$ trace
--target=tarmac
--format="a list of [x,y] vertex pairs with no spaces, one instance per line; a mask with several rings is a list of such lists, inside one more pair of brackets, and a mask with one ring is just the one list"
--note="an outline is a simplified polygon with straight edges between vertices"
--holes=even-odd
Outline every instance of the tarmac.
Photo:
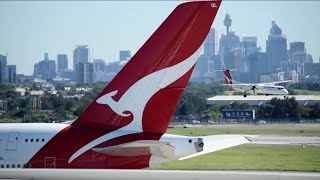
[[0,170],[0,179],[10,177],[14,179],[50,180],[58,179],[73,180],[85,180],[89,179],[102,180],[122,180],[126,179],[135,180],[166,180],[170,179],[181,180],[228,180],[297,180],[320,180],[320,173],[304,172],[280,172],[258,171],[204,171],[170,170],[105,170],[73,169],[29,169],[13,170],[7,169],[5,170]]

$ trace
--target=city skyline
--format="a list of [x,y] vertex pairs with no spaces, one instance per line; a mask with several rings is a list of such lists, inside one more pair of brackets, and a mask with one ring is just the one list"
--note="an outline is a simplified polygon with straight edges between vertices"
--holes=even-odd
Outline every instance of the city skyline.
[[[77,44],[85,44],[89,46],[90,50],[90,59],[103,59],[107,62],[115,61],[119,59],[118,55],[120,50],[130,50],[133,54],[141,47],[143,43],[168,15],[176,5],[183,2],[177,1],[164,2],[159,2],[0,2],[0,19],[3,23],[3,27],[0,33],[0,54],[5,55],[8,50],[8,64],[17,64],[17,73],[32,74],[33,70],[33,64],[40,61],[43,57],[43,53],[49,53],[49,58],[56,60],[57,54],[67,54],[69,61],[69,67],[72,67],[72,52]],[[232,25],[230,29],[236,33],[241,39],[245,36],[257,36],[257,44],[262,47],[262,51],[265,51],[266,42],[273,19],[280,26],[287,39],[288,47],[290,42],[301,41],[305,42],[308,53],[312,55],[315,62],[318,62],[320,54],[318,50],[320,38],[317,34],[317,30],[320,26],[320,22],[310,22],[310,19],[317,17],[320,3],[312,1],[304,2],[293,2],[283,1],[277,2],[227,1],[222,3],[213,26],[218,31],[218,39],[227,31],[223,24],[224,16],[228,12],[232,19]],[[58,9],[60,13],[51,13]],[[297,17],[297,12],[300,12]]]

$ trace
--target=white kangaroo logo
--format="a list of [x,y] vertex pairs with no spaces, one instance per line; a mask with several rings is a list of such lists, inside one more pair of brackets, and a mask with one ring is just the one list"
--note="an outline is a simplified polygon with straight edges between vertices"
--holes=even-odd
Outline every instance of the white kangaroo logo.
[[99,144],[114,138],[130,134],[139,133],[143,132],[142,123],[142,118],[144,109],[147,103],[155,93],[162,89],[166,87],[181,77],[189,71],[193,67],[197,60],[201,49],[200,47],[195,53],[185,60],[173,66],[157,71],[146,76],[141,79],[131,86],[122,96],[118,101],[114,101],[112,96],[116,95],[118,91],[116,90],[106,94],[97,99],[96,102],[100,104],[105,104],[109,106],[114,112],[121,116],[126,117],[133,115],[133,119],[131,123],[117,130],[111,132],[100,137],[89,143],[81,148],[71,156],[68,162],[71,163],[72,161],[83,153]]

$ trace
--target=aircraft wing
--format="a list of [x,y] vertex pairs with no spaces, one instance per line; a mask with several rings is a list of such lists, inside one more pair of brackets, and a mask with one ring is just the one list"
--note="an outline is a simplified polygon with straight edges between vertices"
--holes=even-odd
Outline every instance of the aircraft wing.
[[258,83],[261,85],[275,85],[285,83],[292,82],[292,80],[286,80],[284,81],[278,81],[267,83]]
[[257,86],[254,84],[221,84],[227,86],[234,88],[247,89],[249,88],[250,90],[253,86]]

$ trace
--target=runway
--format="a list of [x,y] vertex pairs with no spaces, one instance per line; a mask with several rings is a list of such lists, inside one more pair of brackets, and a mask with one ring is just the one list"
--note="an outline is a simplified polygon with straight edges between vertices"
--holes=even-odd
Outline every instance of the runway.
[[255,171],[197,171],[175,170],[90,170],[86,169],[82,170],[78,169],[19,169],[21,170],[13,169],[0,169],[0,179],[8,179],[8,177],[12,177],[9,179],[23,179],[46,180],[60,179],[71,180],[85,180],[89,179],[102,180],[122,180],[126,179],[135,180],[151,180],[149,179],[158,180],[168,179],[183,180],[230,180],[301,180],[320,180],[320,173],[302,172],[277,172]]
[[250,144],[256,144],[275,145],[301,145],[316,146],[320,146],[320,137],[314,136],[291,136],[273,135],[259,135],[259,136],[247,138],[251,141]]

